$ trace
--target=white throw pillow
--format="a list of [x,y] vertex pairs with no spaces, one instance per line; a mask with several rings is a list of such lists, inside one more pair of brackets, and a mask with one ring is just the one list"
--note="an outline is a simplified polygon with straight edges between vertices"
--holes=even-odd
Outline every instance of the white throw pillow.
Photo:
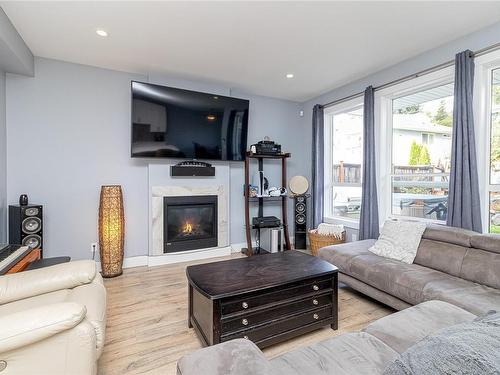
[[422,236],[426,228],[426,223],[415,222],[395,221],[387,220],[384,224],[384,226],[378,239],[373,246],[369,248],[369,251],[380,256],[401,261],[405,263],[412,264],[416,256],[418,247]]

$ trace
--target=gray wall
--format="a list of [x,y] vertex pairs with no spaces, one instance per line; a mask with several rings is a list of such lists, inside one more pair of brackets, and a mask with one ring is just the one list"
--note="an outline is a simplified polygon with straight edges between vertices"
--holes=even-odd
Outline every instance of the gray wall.
[[[126,257],[146,255],[148,250],[148,197],[147,160],[130,159],[130,81],[135,80],[168,83],[174,86],[223,94],[227,94],[231,90],[202,82],[184,81],[151,74],[149,77],[40,58],[36,58],[34,78],[8,74],[7,79],[7,129],[9,182],[7,195],[9,203],[15,203],[22,192],[28,194],[31,202],[43,204],[45,208],[45,240],[46,256],[69,255],[76,259],[90,258],[90,242],[97,242],[97,212],[100,186],[104,184],[121,184],[124,190],[126,218]],[[232,95],[250,99],[249,144],[261,139],[266,135],[282,143],[285,149],[294,155],[290,163],[289,176],[306,172],[309,165],[303,154],[303,124],[298,114],[300,105],[292,102],[232,92]],[[231,244],[244,242],[243,217],[243,163],[231,163]],[[277,184],[275,167],[269,174],[273,184]],[[26,144],[34,145],[34,152],[28,153],[24,151]]]
[[[303,127],[310,130],[304,132],[308,138],[303,142],[307,148],[306,155],[311,155],[311,140],[312,132],[311,127],[312,109],[315,104],[323,104],[349,96],[363,91],[368,85],[378,86],[438,65],[453,60],[456,53],[468,49],[475,51],[484,48],[494,45],[500,42],[500,23],[498,23],[436,48],[383,70],[333,90],[303,103],[304,114],[303,123]],[[309,164],[311,164],[311,157],[309,156]]]
[[4,243],[7,242],[7,166],[6,121],[6,113],[5,109],[6,103],[5,89],[6,81],[6,76],[4,71],[0,71],[0,243]]
[[32,76],[34,71],[34,56],[1,7],[0,9],[0,66],[3,71],[12,73],[28,75]]
[[34,60],[33,55],[20,36],[4,12],[0,7],[0,243],[7,241],[7,156],[7,144],[6,113],[6,72],[33,75]]

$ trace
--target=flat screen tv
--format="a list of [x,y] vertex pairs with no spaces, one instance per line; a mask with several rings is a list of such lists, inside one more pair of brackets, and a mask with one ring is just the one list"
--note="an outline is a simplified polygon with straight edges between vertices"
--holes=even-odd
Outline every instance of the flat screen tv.
[[133,81],[132,86],[132,138],[131,153],[132,157],[197,159],[215,160],[240,161],[244,160],[247,143],[249,101],[242,99],[198,92]]

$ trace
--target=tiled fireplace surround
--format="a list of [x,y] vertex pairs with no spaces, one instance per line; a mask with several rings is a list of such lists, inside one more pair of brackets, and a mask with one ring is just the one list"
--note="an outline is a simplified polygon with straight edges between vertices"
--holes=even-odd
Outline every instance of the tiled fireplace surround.
[[[214,177],[170,177],[170,165],[161,164],[150,164],[148,169],[149,173],[150,206],[149,247],[148,265],[159,265],[227,255],[231,253],[229,234],[229,166],[221,165],[215,165],[216,172]],[[163,228],[163,219],[164,197],[188,196],[217,195],[218,237],[218,246],[214,248],[182,251],[177,253],[164,253]]]

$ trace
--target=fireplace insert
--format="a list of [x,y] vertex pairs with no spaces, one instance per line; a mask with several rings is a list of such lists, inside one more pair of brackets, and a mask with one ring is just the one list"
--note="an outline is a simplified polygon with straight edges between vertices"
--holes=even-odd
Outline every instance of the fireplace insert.
[[218,215],[217,214],[217,195],[208,195],[204,196],[186,196],[164,197],[164,253],[167,253],[206,248],[215,247],[218,245],[217,226]]

